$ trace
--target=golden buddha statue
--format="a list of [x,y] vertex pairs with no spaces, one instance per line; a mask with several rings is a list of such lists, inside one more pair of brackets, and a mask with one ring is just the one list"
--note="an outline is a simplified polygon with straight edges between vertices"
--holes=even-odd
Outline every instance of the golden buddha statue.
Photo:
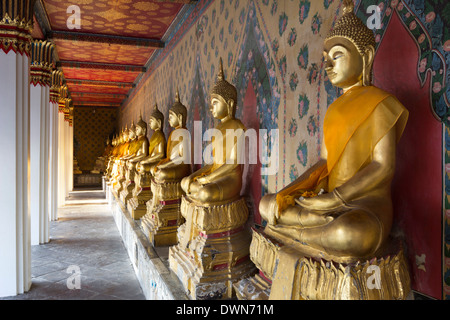
[[106,168],[104,174],[105,180],[108,185],[112,169],[112,160],[116,155],[118,147],[118,143],[117,142],[118,140],[116,135],[114,135],[114,136],[111,143],[112,147],[111,151],[105,160],[106,165],[105,166]]
[[[176,244],[176,234],[178,226],[184,222],[184,220],[180,213],[180,205],[183,192],[181,188],[181,180],[192,172],[190,161],[191,157],[190,152],[185,146],[191,142],[183,140],[188,137],[182,133],[186,132],[187,109],[180,101],[179,93],[177,90],[175,102],[169,110],[169,125],[175,129],[171,131],[167,143],[166,157],[158,162],[152,169],[151,191],[152,197],[147,203],[147,212],[141,220],[141,228],[154,246],[164,246]],[[182,159],[190,159],[186,162]]]
[[149,125],[153,133],[150,139],[148,149],[148,156],[136,163],[135,186],[133,191],[132,198],[128,201],[127,206],[133,219],[138,220],[147,213],[147,208],[146,203],[153,198],[151,191],[151,180],[154,167],[165,157],[166,141],[163,131],[164,119],[164,115],[158,109],[156,103],[150,116]]
[[133,191],[135,187],[135,181],[136,167],[139,162],[144,159],[148,156],[149,146],[149,141],[147,137],[147,123],[143,120],[141,115],[135,128],[136,138],[129,151],[130,155],[125,158],[126,163],[126,167],[125,180],[123,184],[123,188],[120,194],[120,198],[126,207],[128,201],[131,197]]
[[128,130],[127,125],[121,132],[119,135],[118,141],[118,145],[116,153],[114,157],[110,160],[112,165],[111,175],[109,181],[110,186],[114,189],[114,188],[117,184],[117,181],[120,174],[120,160],[126,153],[129,146],[129,141]]
[[136,127],[133,121],[129,129],[126,128],[124,132],[124,140],[127,141],[123,144],[123,148],[120,156],[116,159],[117,167],[117,174],[115,177],[115,182],[113,188],[119,198],[120,194],[123,188],[123,184],[127,178],[125,177],[126,171],[126,161],[130,159],[134,156],[137,151],[135,147],[137,138],[136,131]]
[[120,142],[119,135],[115,135],[112,140],[112,145],[113,147],[109,155],[106,160],[107,166],[106,164],[105,176],[105,180],[108,185],[112,174],[114,162],[114,159],[117,157],[120,146]]
[[105,172],[107,164],[107,160],[110,155],[111,152],[113,147],[109,137],[106,139],[106,143],[105,148],[101,156],[99,156],[96,160],[94,168],[91,172],[93,174],[101,174]]
[[226,299],[234,296],[232,284],[244,277],[254,273],[255,268],[249,257],[249,247],[251,239],[249,229],[245,227],[249,213],[245,200],[240,194],[242,183],[243,168],[239,156],[243,150],[239,140],[244,138],[245,128],[240,120],[235,118],[237,102],[237,89],[224,78],[222,59],[220,59],[220,66],[217,80],[210,93],[210,109],[214,117],[219,120],[212,142],[213,163],[205,166],[182,180],[182,187],[186,195],[182,197],[181,212],[186,221],[177,231],[178,244],[169,249],[169,260],[170,268],[176,273],[192,299]]
[[[264,196],[259,205],[260,212],[267,225],[263,231],[254,230],[250,256],[262,273],[254,279],[243,281],[235,287],[241,297],[248,297],[255,286],[264,287],[266,291],[260,295],[272,299],[404,299],[410,293],[408,268],[400,246],[389,238],[393,219],[393,211],[391,197],[391,183],[395,169],[396,145],[402,135],[409,113],[394,96],[371,85],[372,68],[375,52],[375,42],[373,33],[353,12],[353,1],[344,1],[344,13],[325,40],[324,47],[325,69],[332,84],[343,89],[343,94],[329,108],[325,116],[323,127],[322,159],[280,192]],[[377,274],[379,287],[371,286],[371,277],[376,268],[380,270]]]

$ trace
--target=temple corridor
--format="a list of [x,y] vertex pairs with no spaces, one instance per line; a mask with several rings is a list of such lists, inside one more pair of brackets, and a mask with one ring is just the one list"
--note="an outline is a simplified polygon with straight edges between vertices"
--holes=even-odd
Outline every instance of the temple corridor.
[[[30,291],[20,295],[0,298],[0,300],[141,300],[145,299],[123,243],[111,214],[105,198],[105,194],[102,190],[72,191],[66,201],[66,206],[58,210],[59,219],[50,223],[50,242],[40,245],[35,245],[31,247],[32,264],[31,268],[32,280]],[[78,289],[76,278],[79,274]]]
[[450,0],[1,0],[0,5],[0,223],[0,300],[208,300],[400,300],[419,299],[450,300]]

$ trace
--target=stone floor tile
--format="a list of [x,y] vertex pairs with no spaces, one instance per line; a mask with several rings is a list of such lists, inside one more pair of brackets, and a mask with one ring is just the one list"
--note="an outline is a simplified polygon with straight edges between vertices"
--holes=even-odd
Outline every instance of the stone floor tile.
[[[86,192],[77,194],[71,198],[73,205],[59,208],[58,221],[50,222],[50,243],[31,247],[32,265],[32,287],[27,293],[11,297],[1,298],[0,300],[145,300],[143,293],[126,250],[109,209],[108,205],[93,201],[101,197],[102,193],[91,194]],[[80,288],[71,290],[67,284],[74,284],[73,279],[74,274],[67,269],[71,266],[77,266],[80,272],[79,277]],[[95,204],[86,204],[92,201]],[[83,197],[88,198],[87,203]]]

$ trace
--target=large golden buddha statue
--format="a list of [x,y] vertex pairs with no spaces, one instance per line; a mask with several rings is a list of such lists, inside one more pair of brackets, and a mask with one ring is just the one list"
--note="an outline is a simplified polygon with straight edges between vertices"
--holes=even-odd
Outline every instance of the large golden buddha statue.
[[[261,293],[261,297],[266,297],[269,290],[271,299],[405,299],[410,292],[408,271],[401,247],[389,237],[393,220],[393,210],[391,198],[391,183],[395,169],[396,145],[402,135],[409,113],[395,97],[371,85],[372,68],[375,52],[375,42],[373,33],[353,12],[353,1],[344,1],[344,13],[324,42],[325,68],[330,81],[333,85],[343,89],[343,94],[329,108],[324,118],[321,160],[280,192],[264,196],[259,205],[260,212],[267,225],[263,231],[254,231],[251,249],[251,258],[261,271],[261,275],[250,281],[243,281],[236,288],[244,298],[255,286],[266,287],[266,293]],[[371,275],[376,278],[378,287],[373,285]]]
[[120,194],[120,198],[126,207],[128,201],[131,197],[133,191],[135,187],[135,181],[136,167],[139,162],[144,159],[148,156],[149,146],[149,141],[147,137],[147,123],[143,120],[141,115],[135,129],[136,138],[129,152],[131,154],[125,158],[126,166],[125,181],[123,182],[123,186],[122,190]]
[[150,139],[148,149],[148,155],[136,164],[135,187],[133,191],[132,198],[128,201],[127,206],[133,219],[139,220],[147,211],[146,203],[152,199],[151,184],[152,173],[155,166],[165,157],[166,141],[163,131],[164,119],[164,115],[158,109],[156,103],[150,117],[149,123],[150,129],[154,131]]
[[232,284],[256,271],[253,264],[249,259],[249,248],[251,237],[249,229],[245,227],[248,217],[248,208],[244,199],[241,195],[243,165],[240,158],[242,151],[243,145],[239,139],[243,139],[245,128],[241,121],[235,118],[237,102],[237,89],[224,78],[221,58],[217,80],[210,93],[210,109],[214,117],[220,121],[216,128],[212,143],[213,164],[204,167],[183,179],[182,188],[186,194],[182,199],[181,212],[186,221],[177,231],[178,244],[170,248],[169,255],[170,268],[176,273],[192,299],[224,299],[233,297]]
[[184,222],[184,220],[180,213],[180,205],[183,192],[181,188],[181,180],[192,172],[190,161],[191,157],[189,148],[186,148],[190,142],[183,140],[189,136],[182,133],[186,133],[187,108],[181,103],[179,93],[177,90],[175,102],[169,110],[169,124],[173,129],[170,134],[167,143],[166,157],[153,166],[151,186],[152,197],[147,203],[147,213],[141,220],[141,228],[154,246],[164,246],[176,244],[176,233],[178,226]]

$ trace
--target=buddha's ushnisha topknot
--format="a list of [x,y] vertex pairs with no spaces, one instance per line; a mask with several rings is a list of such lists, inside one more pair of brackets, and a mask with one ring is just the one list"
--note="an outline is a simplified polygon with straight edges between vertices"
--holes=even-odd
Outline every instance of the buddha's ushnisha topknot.
[[164,116],[162,112],[158,109],[158,106],[156,102],[155,103],[153,110],[150,115],[150,117],[155,118],[157,120],[161,120],[161,123],[165,122],[164,121]]
[[343,15],[336,23],[334,27],[326,37],[325,41],[336,37],[340,37],[348,39],[349,41],[353,43],[362,56],[364,53],[366,48],[370,45],[375,48],[376,44],[374,35],[373,31],[368,28],[363,22],[362,20],[358,18],[354,12],[354,5],[352,0],[344,0],[343,3],[344,6],[343,11]]
[[177,88],[175,101],[174,103],[170,109],[170,111],[174,112],[177,115],[182,115],[183,121],[183,126],[185,125],[187,117],[187,108],[181,103],[178,89]]
[[147,123],[142,119],[142,115],[140,115],[139,118],[139,120],[136,125],[142,128],[142,129],[147,130]]
[[234,102],[236,106],[237,103],[237,92],[236,88],[232,84],[225,80],[223,69],[222,57],[221,59],[220,57],[219,66],[219,71],[217,75],[217,79],[216,82],[210,91],[210,95],[216,95],[221,96],[227,103],[231,98]]

